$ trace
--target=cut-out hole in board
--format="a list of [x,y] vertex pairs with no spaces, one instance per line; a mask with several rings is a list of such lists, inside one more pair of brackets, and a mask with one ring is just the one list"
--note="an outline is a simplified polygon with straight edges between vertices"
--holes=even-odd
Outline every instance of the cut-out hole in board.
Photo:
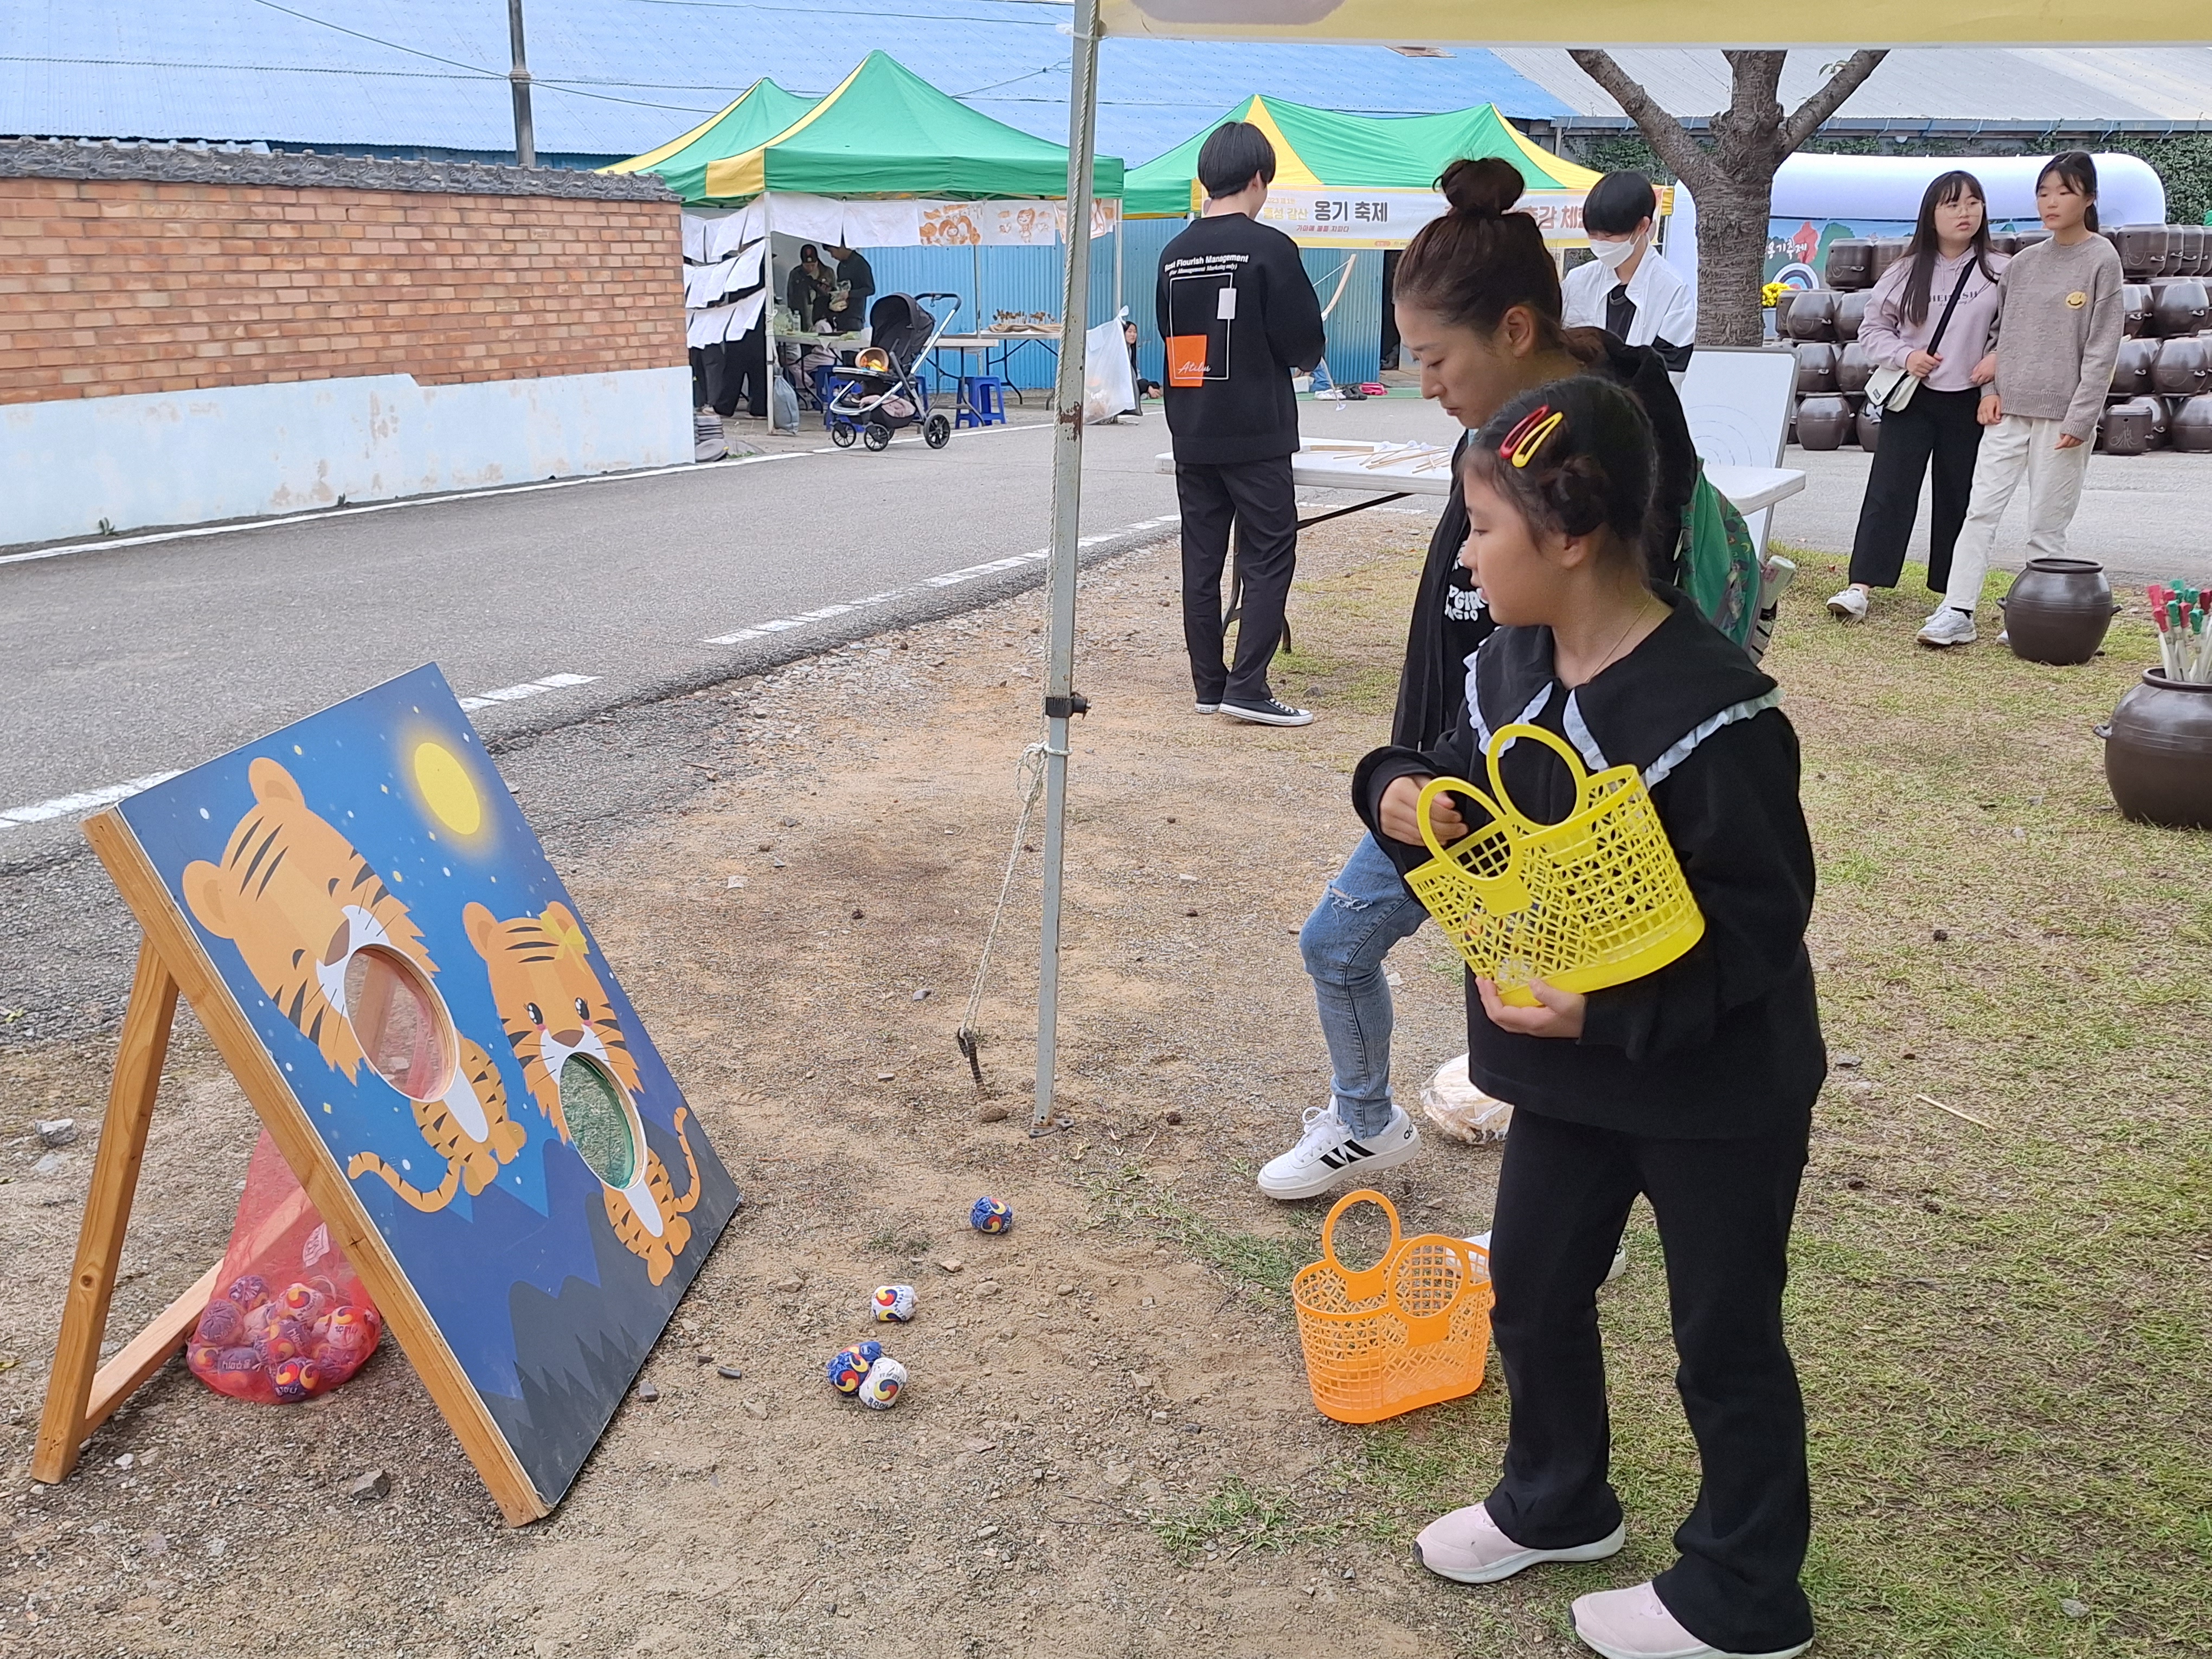
[[573,1055],[562,1065],[558,1079],[562,1110],[573,1143],[584,1162],[605,1184],[620,1190],[635,1182],[641,1158],[636,1133],[625,1099],[617,1084],[599,1066],[586,1057]]
[[452,1085],[457,1043],[443,1006],[416,968],[394,951],[370,945],[356,951],[345,966],[344,984],[348,1018],[372,1068],[398,1091],[415,1100],[438,1100],[445,1095]]

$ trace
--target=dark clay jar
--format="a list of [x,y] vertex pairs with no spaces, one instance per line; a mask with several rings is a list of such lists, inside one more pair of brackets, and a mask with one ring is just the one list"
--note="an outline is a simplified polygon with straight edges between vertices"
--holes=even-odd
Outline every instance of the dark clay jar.
[[2142,224],[2109,228],[2102,233],[2114,247],[2120,258],[2125,276],[2130,281],[2139,281],[2160,272],[2166,256],[2168,241],[2167,226]]
[[1869,239],[1842,238],[1829,244],[1823,267],[1826,283],[1831,288],[1844,291],[1859,290],[1869,287],[1873,281],[1873,246]]
[[2163,395],[2186,398],[2207,390],[2208,375],[2212,375],[2212,343],[2195,336],[2161,340],[2151,370],[2152,389]]
[[2143,455],[2156,446],[2164,423],[2160,417],[2164,412],[2154,399],[2147,397],[2129,399],[2109,406],[2101,416],[2098,448],[2104,453],[2118,456]]
[[1872,240],[1871,280],[1877,281],[1894,264],[1905,254],[1909,239],[1899,237],[1880,237]]
[[2200,394],[2185,399],[2171,417],[2170,435],[2173,448],[2186,453],[2212,453],[2212,394]]
[[2168,339],[2194,336],[2203,325],[2212,304],[2203,283],[2191,276],[2160,279],[2153,283],[2153,325],[2157,334]]
[[1855,340],[1842,347],[1837,356],[1834,377],[1837,389],[1847,395],[1856,396],[1863,393],[1875,365],[1863,346]]
[[1855,417],[1855,438],[1860,447],[1869,453],[1875,452],[1878,447],[1882,415],[1881,406],[1869,399],[1861,404]]
[[1801,396],[1838,391],[1837,374],[1838,348],[1834,344],[1821,341],[1801,341],[1795,349],[1796,365],[1796,387]]
[[1832,392],[1803,397],[1797,404],[1796,424],[1798,444],[1808,451],[1833,451],[1841,447],[1845,432],[1854,420],[1846,399]]
[[2148,283],[2131,283],[2124,285],[2122,297],[2124,311],[2124,334],[2130,338],[2140,337],[2149,332],[2153,325],[2153,291]]
[[2203,277],[2212,271],[2212,239],[2204,225],[2169,227],[2169,240],[2165,268],[2166,273],[2178,276]]
[[2092,561],[2067,558],[2039,558],[2030,561],[2002,601],[2008,642],[2014,655],[2026,660],[2064,665],[2085,663],[2097,653],[2116,609],[2102,566]]
[[1786,316],[1790,337],[1802,341],[1827,341],[1833,340],[1835,309],[1839,295],[1832,289],[1813,289],[1797,295]]
[[2154,390],[2153,374],[2162,342],[2154,339],[2124,338],[2120,344],[2112,382],[2112,392],[2115,396],[2133,397],[2148,394]]
[[2109,787],[2122,815],[2134,821],[2175,828],[2212,829],[2212,685],[2167,680],[2159,670],[2150,670],[2124,696],[2107,726],[2098,729],[2106,740],[2105,767]]
[[2008,257],[2018,251],[2019,239],[2014,234],[2007,232],[1992,232],[1988,239],[1991,253]]
[[1871,296],[1867,292],[1850,292],[1840,295],[1836,304],[1834,323],[1837,338],[1844,343],[1858,340],[1863,319]]

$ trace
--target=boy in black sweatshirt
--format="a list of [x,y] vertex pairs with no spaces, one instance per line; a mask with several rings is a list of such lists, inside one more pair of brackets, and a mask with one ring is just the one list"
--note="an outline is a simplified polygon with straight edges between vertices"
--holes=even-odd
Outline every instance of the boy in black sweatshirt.
[[[1668,964],[1631,981],[1579,994],[1532,982],[1534,1006],[1507,1004],[1494,982],[1468,976],[1469,1077],[1514,1104],[1492,1237],[1495,1333],[1512,1410],[1502,1477],[1486,1498],[1431,1522],[1415,1546],[1425,1566],[1460,1583],[1491,1583],[1544,1562],[1602,1560],[1625,1543],[1623,1510],[1610,1485],[1604,1366],[1595,1301],[1636,1196],[1650,1198],[1664,1249],[1682,1399],[1703,1467],[1698,1502],[1674,1536],[1680,1559],[1648,1583],[1582,1596],[1573,1608],[1577,1634],[1605,1659],[1790,1659],[1811,1642],[1811,1611],[1798,1580],[1810,1522],[1803,1407],[1781,1322],[1788,1239],[1826,1059],[1804,935],[1814,897],[1814,860],[1798,796],[1799,749],[1774,684],[1677,590],[1650,582],[1641,550],[1656,474],[1650,422],[1619,386],[1590,375],[1547,386],[1510,402],[1470,443],[1463,465],[1469,562],[1498,625],[1477,651],[1455,729],[1426,751],[1390,746],[1367,756],[1354,775],[1355,806],[1401,872],[1425,860],[1415,800],[1430,776],[1482,780],[1493,734],[1521,723],[1560,737],[1592,775],[1620,765],[1638,769],[1704,921],[1703,936]],[[1525,738],[1501,751],[1498,782],[1521,814],[1550,823],[1575,811],[1577,790],[1560,757]],[[1447,848],[1478,825],[1447,793],[1431,806],[1431,828]]]
[[[1291,375],[1311,369],[1324,353],[1324,322],[1295,243],[1279,231],[1255,223],[1276,167],[1272,144],[1256,126],[1236,121],[1218,127],[1200,149],[1197,176],[1208,198],[1203,215],[1163,250],[1155,301],[1168,357],[1164,400],[1174,449],[1182,523],[1184,623],[1198,710],[1261,724],[1301,726],[1312,714],[1277,702],[1268,687],[1267,667],[1279,643],[1296,555],[1297,515],[1290,459],[1300,443]],[[1224,663],[1220,583],[1234,525],[1243,588],[1235,665]]]

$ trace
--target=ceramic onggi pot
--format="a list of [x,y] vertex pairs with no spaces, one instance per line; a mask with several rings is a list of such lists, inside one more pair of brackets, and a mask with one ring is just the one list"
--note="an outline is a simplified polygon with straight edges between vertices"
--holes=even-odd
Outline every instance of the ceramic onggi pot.
[[2100,426],[2098,449],[2106,453],[2119,456],[2142,455],[2156,447],[2164,428],[2163,410],[2154,398],[2139,397],[2112,404],[2105,410]]
[[2039,225],[2014,234],[2015,245],[2014,252],[2025,251],[2027,247],[2049,240],[2052,233]]
[[1834,451],[1841,447],[1846,428],[1853,423],[1852,413],[1845,399],[1832,392],[1806,396],[1798,402],[1795,422],[1799,446],[1808,451]]
[[2153,323],[2156,332],[2162,337],[2172,338],[2193,336],[2201,329],[2212,306],[2203,283],[2192,276],[2158,279],[2153,283]]
[[1879,444],[1882,411],[1880,405],[1869,399],[1861,403],[1856,416],[1855,427],[1856,441],[1861,448],[1869,453],[1875,452]]
[[1877,281],[1889,268],[1905,254],[1909,239],[1902,237],[1879,237],[1872,240],[1873,252],[1871,264],[1871,280]]
[[2154,390],[2153,374],[2162,342],[2154,339],[2123,338],[2117,358],[2111,388],[2116,397],[2136,397],[2148,394]]
[[1811,289],[1797,295],[1786,316],[1790,337],[1802,341],[1827,341],[1834,339],[1834,311],[1839,296],[1832,289]]
[[1839,295],[1834,313],[1834,325],[1838,339],[1844,342],[1853,342],[1858,339],[1862,325],[1871,295],[1867,292],[1849,292]]
[[1801,341],[1795,349],[1796,366],[1796,386],[1800,396],[1833,392],[1838,390],[1837,372],[1838,347],[1826,341]]
[[1865,392],[1869,380],[1875,368],[1874,362],[1861,344],[1854,340],[1842,347],[1837,356],[1834,375],[1837,389],[1847,395],[1855,397]]
[[2002,600],[2008,645],[2016,658],[2063,666],[2088,662],[2101,645],[2117,606],[2101,565],[2093,561],[2068,558],[2032,559]]
[[2160,340],[2151,371],[2152,390],[2168,396],[2190,397],[2208,389],[2208,377],[2212,377],[2212,342],[2194,336]]
[[2141,337],[2149,332],[2153,325],[2154,295],[2149,284],[2146,283],[2129,283],[2123,287],[2124,333],[2129,338]]
[[2132,821],[2176,828],[2212,829],[2212,684],[2170,681],[2159,670],[2149,670],[2122,698],[2108,724],[2096,729],[2105,741],[2105,768],[2109,787],[2121,813]]
[[2185,400],[2171,417],[2170,437],[2174,449],[2186,453],[2212,453],[2212,394],[2199,394]]
[[2166,225],[2136,224],[2109,228],[2101,232],[2119,256],[2125,276],[2130,282],[2140,281],[2159,272],[2166,258],[2170,231]]
[[1874,279],[1872,264],[1873,247],[1870,239],[1841,238],[1828,245],[1823,267],[1826,283],[1834,289],[1846,291],[1863,289],[1870,286]]

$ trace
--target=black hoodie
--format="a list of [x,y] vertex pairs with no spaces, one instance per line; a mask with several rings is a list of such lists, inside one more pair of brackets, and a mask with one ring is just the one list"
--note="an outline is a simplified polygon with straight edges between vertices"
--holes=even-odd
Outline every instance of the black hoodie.
[[[1468,526],[1455,455],[1453,486],[1431,539],[1413,609],[1393,730],[1393,742],[1417,749],[1432,744],[1450,729],[1462,699],[1465,663],[1492,627],[1469,574],[1458,563]],[[1682,516],[1695,485],[1698,461],[1680,404],[1662,359],[1649,346],[1631,346],[1599,329],[1568,330],[1568,349],[1596,372],[1616,380],[1636,398],[1653,427],[1658,463],[1653,512],[1646,538],[1646,562],[1652,580],[1675,584]]]
[[[1480,1087],[1522,1110],[1633,1133],[1693,1139],[1804,1133],[1827,1068],[1804,933],[1814,895],[1814,860],[1798,796],[1799,748],[1772,682],[1674,589],[1660,590],[1674,613],[1630,653],[1570,694],[1555,679],[1548,628],[1497,628],[1480,648],[1454,730],[1425,753],[1395,745],[1370,753],[1354,775],[1354,805],[1402,872],[1427,860],[1426,849],[1389,841],[1378,827],[1381,794],[1396,777],[1427,774],[1482,781],[1487,733],[1524,719],[1568,738],[1594,771],[1626,763],[1640,769],[1706,925],[1703,939],[1680,958],[1643,979],[1589,994],[1583,1034],[1577,1042],[1508,1033],[1491,1023],[1468,975],[1469,1075]],[[1506,750],[1500,768],[1513,803],[1532,819],[1555,822],[1573,809],[1573,791],[1564,764],[1540,744],[1522,742]]]

